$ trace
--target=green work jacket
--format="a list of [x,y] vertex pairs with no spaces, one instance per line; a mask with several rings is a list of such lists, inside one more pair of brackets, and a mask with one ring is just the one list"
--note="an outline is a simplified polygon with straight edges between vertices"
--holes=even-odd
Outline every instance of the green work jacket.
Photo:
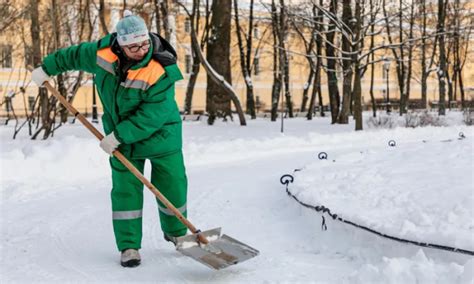
[[104,131],[106,135],[112,132],[121,143],[118,149],[131,158],[147,158],[171,154],[182,149],[182,140],[181,119],[175,99],[175,82],[183,78],[181,73],[176,64],[176,53],[169,43],[158,35],[150,33],[152,46],[143,60],[134,65],[124,74],[119,65],[121,51],[116,40],[116,33],[106,36],[97,42],[87,42],[66,48],[60,49],[44,58],[42,67],[49,76],[56,75],[66,71],[79,70],[95,74],[94,83],[97,89],[103,108],[102,120]]

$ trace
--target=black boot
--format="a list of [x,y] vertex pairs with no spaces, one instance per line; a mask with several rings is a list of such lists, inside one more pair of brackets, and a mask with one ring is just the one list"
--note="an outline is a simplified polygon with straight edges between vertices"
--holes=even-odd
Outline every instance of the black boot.
[[176,247],[177,241],[177,237],[166,235],[168,234],[164,233],[164,239],[169,242],[172,242]]

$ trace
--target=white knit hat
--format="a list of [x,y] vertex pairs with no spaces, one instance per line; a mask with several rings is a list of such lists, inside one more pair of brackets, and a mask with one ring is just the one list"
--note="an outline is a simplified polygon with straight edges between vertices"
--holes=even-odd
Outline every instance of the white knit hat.
[[149,39],[148,29],[143,19],[140,17],[132,14],[132,12],[128,10],[124,10],[124,17],[118,22],[116,26],[118,44],[122,46],[142,42]]

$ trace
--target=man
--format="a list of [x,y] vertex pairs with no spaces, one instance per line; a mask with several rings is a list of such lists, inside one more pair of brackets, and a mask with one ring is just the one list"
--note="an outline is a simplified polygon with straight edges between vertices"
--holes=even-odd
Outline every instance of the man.
[[[121,254],[121,265],[125,267],[133,267],[140,264],[141,259],[138,251],[141,247],[142,229],[143,185],[119,160],[111,155],[116,148],[127,157],[137,169],[143,172],[145,160],[150,160],[152,168],[151,181],[176,208],[186,216],[187,182],[182,152],[182,129],[180,114],[174,98],[175,82],[183,78],[176,64],[176,53],[169,43],[158,35],[149,33],[145,23],[142,18],[125,11],[124,16],[116,25],[116,32],[108,35],[96,42],[87,42],[67,48],[60,49],[44,58],[42,66],[35,69],[32,74],[32,79],[40,86],[52,76],[71,70],[80,70],[95,74],[94,84],[97,88],[103,108],[102,124],[106,135],[100,143],[100,147],[109,155],[112,174],[112,190],[111,195],[113,215],[113,226],[117,246]],[[186,234],[187,229],[172,212],[157,199],[161,226],[165,240],[176,243],[176,237]]]

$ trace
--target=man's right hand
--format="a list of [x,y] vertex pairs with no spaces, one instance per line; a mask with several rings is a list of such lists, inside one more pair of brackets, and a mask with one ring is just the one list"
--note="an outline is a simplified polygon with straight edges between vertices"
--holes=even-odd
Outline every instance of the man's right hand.
[[38,67],[32,71],[32,76],[31,74],[32,81],[34,81],[38,86],[42,86],[44,82],[48,81],[52,78],[49,76],[48,76],[41,66],[39,67]]

